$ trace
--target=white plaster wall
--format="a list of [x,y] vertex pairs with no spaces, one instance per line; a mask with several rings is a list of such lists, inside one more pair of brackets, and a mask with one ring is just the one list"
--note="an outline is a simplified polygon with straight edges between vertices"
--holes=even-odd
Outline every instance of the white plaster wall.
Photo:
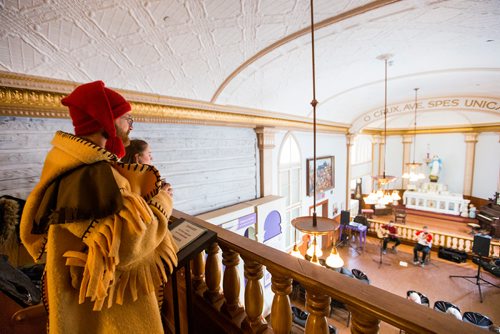
[[478,141],[476,145],[475,164],[473,184],[472,196],[486,199],[492,197],[496,191],[500,192],[500,142],[499,144],[500,137],[498,133],[483,133],[478,136]]
[[[397,179],[389,185],[390,190],[394,188],[397,189],[402,188],[402,181],[401,181],[403,161],[403,145],[401,136],[387,136],[386,156],[385,160],[386,166],[385,170],[387,175],[397,176]],[[382,169],[379,174],[383,173],[383,163],[382,165]]]
[[[345,209],[346,185],[346,139],[344,135],[340,134],[333,134],[317,133],[317,157],[335,155],[335,188],[319,195],[316,202],[318,203],[327,199],[329,204],[329,216],[331,217],[333,210],[334,203],[338,203],[339,208]],[[302,200],[303,204],[302,209],[302,215],[307,215],[309,207],[313,205],[313,197],[306,197],[306,159],[313,158],[313,136],[312,132],[295,131],[291,131],[297,140],[301,154],[301,163],[302,167],[301,186]],[[278,195],[278,179],[279,151],[284,138],[287,133],[286,131],[278,131],[275,135],[275,147],[273,153],[273,173],[275,170],[273,182],[273,192]]]
[[[422,161],[422,157],[429,153],[431,159],[435,154],[442,159],[443,163],[442,168],[438,182],[447,185],[450,192],[457,193],[463,193],[463,185],[465,169],[465,138],[464,134],[453,133],[451,134],[431,134],[419,135],[417,138],[417,157],[421,157],[419,161]],[[425,165],[423,168],[427,176],[430,170]]]

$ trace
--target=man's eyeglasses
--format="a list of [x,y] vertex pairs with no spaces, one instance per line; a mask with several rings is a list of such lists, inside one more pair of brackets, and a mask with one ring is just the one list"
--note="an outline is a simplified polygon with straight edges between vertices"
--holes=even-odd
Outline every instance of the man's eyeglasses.
[[134,121],[133,117],[129,115],[124,115],[126,116],[122,116],[121,118],[126,120],[129,124],[129,126],[132,126]]

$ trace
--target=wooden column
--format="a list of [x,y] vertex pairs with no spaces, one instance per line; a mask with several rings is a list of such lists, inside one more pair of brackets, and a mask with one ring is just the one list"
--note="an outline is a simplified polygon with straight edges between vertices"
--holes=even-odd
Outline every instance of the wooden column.
[[245,319],[242,324],[242,329],[254,333],[259,333],[263,331],[267,328],[267,324],[262,316],[264,300],[263,293],[263,289],[259,280],[263,277],[263,266],[259,263],[250,259],[244,258],[244,273],[247,280],[245,291],[245,309],[247,317]]
[[287,334],[291,332],[292,324],[292,318],[291,305],[289,295],[292,290],[292,278],[282,276],[276,273],[272,273],[272,282],[271,289],[275,294],[273,300],[271,311],[271,325],[275,334]]
[[330,305],[331,299],[329,296],[309,290],[306,290],[306,309],[310,314],[306,322],[305,333],[320,334],[328,334],[329,332],[327,318],[330,312]]
[[376,334],[379,332],[379,328],[380,320],[374,317],[367,315],[365,311],[359,311],[355,308],[349,307],[352,315],[351,322],[351,334]]
[[273,194],[272,190],[273,180],[272,174],[273,160],[273,150],[275,146],[275,133],[274,129],[270,128],[259,127],[255,129],[257,135],[259,152],[260,164],[260,197],[268,196]]
[[239,254],[229,248],[223,247],[223,251],[222,255],[223,259],[222,262],[225,267],[223,278],[223,289],[225,301],[221,309],[221,311],[232,319],[234,319],[244,311],[239,302],[240,286],[240,280],[237,269],[239,262]]
[[465,135],[466,150],[465,153],[465,164],[464,183],[463,194],[468,196],[472,196],[473,183],[475,160],[475,149],[477,141],[478,133],[470,133]]
[[207,286],[207,290],[204,292],[204,296],[211,304],[215,306],[223,297],[220,292],[221,272],[221,267],[219,263],[217,255],[219,251],[219,247],[217,243],[213,243],[209,248],[207,252],[207,256],[205,272],[205,277]]
[[[404,135],[403,137],[402,135],[403,151],[402,173],[402,174],[411,172],[407,165],[407,163],[413,162],[411,160],[411,146],[413,142],[413,135]],[[409,181],[408,179],[402,178],[402,187],[403,189],[407,189],[407,188]]]
[[[350,189],[351,167],[351,150],[355,140],[355,135],[351,134],[346,134],[346,202],[346,210],[350,210],[350,202],[351,196]],[[361,203],[358,204],[361,205]]]

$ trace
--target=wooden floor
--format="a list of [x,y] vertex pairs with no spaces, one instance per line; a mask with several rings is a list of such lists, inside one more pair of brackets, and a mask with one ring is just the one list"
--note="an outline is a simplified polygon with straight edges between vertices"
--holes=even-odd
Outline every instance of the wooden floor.
[[[432,252],[431,262],[423,268],[413,265],[413,247],[409,245],[399,245],[397,253],[393,253],[389,250],[383,257],[383,262],[388,264],[379,265],[380,255],[379,249],[380,245],[379,239],[369,237],[364,252],[358,253],[355,243],[339,248],[340,256],[344,259],[346,267],[350,269],[357,268],[366,273],[370,280],[372,285],[405,297],[408,290],[415,290],[421,292],[429,298],[432,308],[435,301],[442,300],[447,301],[459,306],[462,312],[469,311],[478,312],[488,316],[496,325],[500,325],[500,289],[489,285],[482,285],[483,297],[483,303],[480,303],[478,286],[462,278],[450,278],[449,275],[460,275],[475,276],[477,272],[477,266],[469,260],[465,263],[459,264],[439,259],[436,252]],[[447,231],[454,234],[469,235],[470,230],[465,223],[459,223],[433,218],[409,215],[407,219],[407,225],[419,226],[428,225],[430,231],[436,230]],[[342,334],[351,333],[340,313],[329,320]],[[500,279],[487,272],[481,271],[481,277],[495,284],[500,286]],[[399,330],[382,322],[380,333],[399,333]],[[393,216],[373,217],[378,220],[389,221]]]

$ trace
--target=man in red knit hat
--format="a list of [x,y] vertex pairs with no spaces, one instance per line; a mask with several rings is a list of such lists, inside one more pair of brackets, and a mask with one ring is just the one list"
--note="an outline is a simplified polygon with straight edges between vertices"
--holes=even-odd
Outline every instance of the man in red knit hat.
[[53,147],[47,155],[39,182],[27,199],[21,222],[21,240],[35,260],[46,260],[45,284],[50,333],[163,333],[157,295],[167,277],[166,263],[170,272],[177,263],[177,247],[168,229],[168,219],[172,210],[172,198],[162,187],[160,174],[153,166],[137,169],[118,161],[124,154],[133,121],[130,115],[131,105],[118,93],[105,87],[101,80],[78,87],[61,102],[68,107],[75,130],[75,136],[58,130],[52,142]]

